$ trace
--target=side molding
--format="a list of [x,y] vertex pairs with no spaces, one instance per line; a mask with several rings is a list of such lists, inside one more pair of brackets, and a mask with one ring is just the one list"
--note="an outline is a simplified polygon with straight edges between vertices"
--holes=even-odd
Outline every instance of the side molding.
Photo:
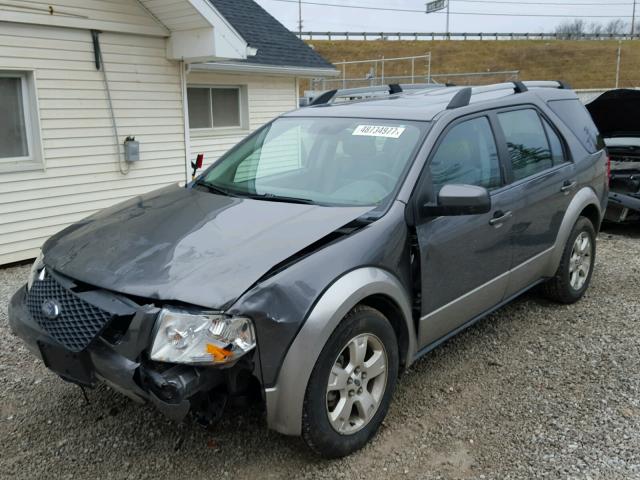
[[558,268],[565,246],[573,228],[579,217],[581,212],[588,206],[593,205],[598,209],[600,219],[602,219],[602,212],[599,199],[594,191],[588,187],[584,187],[576,193],[567,209],[562,222],[553,248],[553,252],[550,256],[548,265],[543,275],[549,277],[554,276]]
[[276,386],[266,390],[267,418],[269,428],[287,435],[300,435],[304,397],[309,379],[317,359],[329,337],[346,314],[363,299],[372,295],[384,295],[394,300],[401,310],[408,328],[409,344],[407,359],[414,359],[416,351],[416,339],[415,328],[412,322],[410,302],[404,288],[394,276],[380,268],[364,267],[347,273],[330,286],[317,303],[292,344],[285,358],[279,374]]

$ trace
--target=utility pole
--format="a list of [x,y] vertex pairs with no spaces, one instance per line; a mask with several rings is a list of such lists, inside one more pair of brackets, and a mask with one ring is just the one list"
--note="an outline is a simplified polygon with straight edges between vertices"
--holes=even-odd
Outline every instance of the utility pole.
[[621,57],[622,49],[622,40],[620,40],[619,43],[617,52],[617,56],[616,73],[615,88],[617,89],[619,88],[620,80]]
[[450,0],[447,0],[447,4],[446,21],[446,29],[447,39],[449,39],[450,27]]
[[298,0],[298,10],[299,18],[298,20],[299,38],[302,39],[303,19],[302,21],[302,0]]
[[631,35],[633,36],[635,33],[636,12],[636,0],[634,0],[633,3],[633,10],[631,26]]

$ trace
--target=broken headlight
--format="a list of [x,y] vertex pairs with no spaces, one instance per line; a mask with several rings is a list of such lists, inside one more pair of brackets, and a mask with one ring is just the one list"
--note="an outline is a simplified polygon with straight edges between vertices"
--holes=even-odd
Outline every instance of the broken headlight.
[[33,264],[28,278],[27,285],[27,289],[30,290],[36,278],[40,273],[44,267],[44,263],[43,260],[44,256],[41,250],[38,256]]
[[242,317],[233,317],[211,312],[192,312],[170,308],[163,308],[156,321],[156,332],[151,351],[151,359],[157,361],[175,363],[198,365],[224,364],[233,362],[254,348],[256,344],[254,326],[250,319]]

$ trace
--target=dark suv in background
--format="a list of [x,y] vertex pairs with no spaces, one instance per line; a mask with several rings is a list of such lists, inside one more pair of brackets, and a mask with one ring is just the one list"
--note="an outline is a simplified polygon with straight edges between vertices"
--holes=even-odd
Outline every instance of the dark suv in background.
[[339,92],[327,93],[313,106],[285,114],[254,133],[185,187],[171,186],[106,209],[62,231],[46,242],[26,284],[12,299],[9,312],[11,328],[45,364],[65,380],[90,387],[101,380],[137,400],[146,400],[177,421],[192,412],[201,420],[216,420],[227,402],[255,392],[266,404],[268,426],[287,435],[300,435],[318,453],[330,457],[346,455],[361,447],[374,435],[386,415],[399,373],[445,340],[539,283],[550,298],[566,304],[579,300],[588,288],[594,265],[596,241],[608,195],[607,157],[596,127],[574,92],[557,82],[518,82],[473,88],[450,87],[404,90],[395,84],[381,98],[338,102]]

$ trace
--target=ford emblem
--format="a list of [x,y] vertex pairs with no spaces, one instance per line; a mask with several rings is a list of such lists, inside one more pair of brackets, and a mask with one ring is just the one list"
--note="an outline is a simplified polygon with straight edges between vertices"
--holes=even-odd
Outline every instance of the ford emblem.
[[42,304],[41,308],[42,312],[47,319],[53,320],[59,317],[60,313],[60,306],[56,300],[50,299],[46,299]]

